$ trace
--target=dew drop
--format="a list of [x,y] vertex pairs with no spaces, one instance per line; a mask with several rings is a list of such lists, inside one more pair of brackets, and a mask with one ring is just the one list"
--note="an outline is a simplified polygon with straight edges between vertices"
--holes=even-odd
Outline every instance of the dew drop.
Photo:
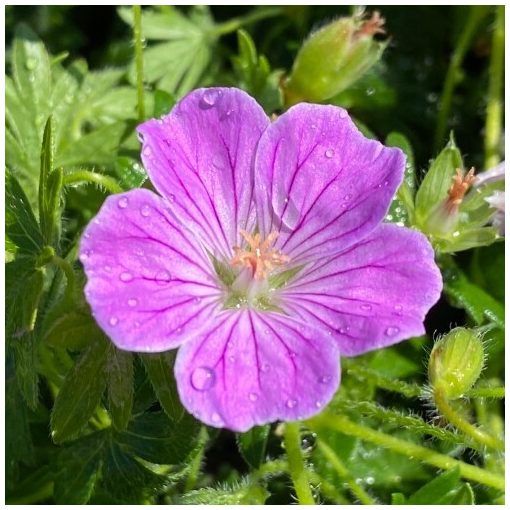
[[360,309],[363,310],[368,311],[372,310],[372,306],[369,304],[364,304],[360,306]]
[[344,201],[347,201],[351,199],[352,197],[352,195],[350,194],[348,194],[343,197]]
[[340,118],[346,118],[348,116],[348,112],[346,111],[347,110],[341,109],[339,114]]
[[194,369],[191,375],[191,383],[192,387],[198,391],[204,391],[208,390],[214,386],[215,382],[215,375],[213,370],[207,367],[200,366]]
[[195,296],[194,302],[198,304],[199,303],[201,302],[202,298],[198,296],[196,298]]
[[331,379],[331,377],[326,375],[319,378],[319,382],[322,384],[327,384]]
[[334,150],[332,149],[327,149],[324,154],[326,158],[331,159],[334,155]]
[[288,354],[288,356],[292,359],[294,359],[296,357],[296,353],[292,351],[291,350]]
[[373,485],[375,481],[374,477],[368,476],[365,480],[365,482],[369,485]]
[[235,361],[235,357],[231,355],[231,356],[228,357],[228,361],[231,363],[234,363]]
[[322,406],[322,402],[320,401],[316,401],[315,404],[316,408],[320,408]]
[[140,323],[139,321],[135,321],[134,324],[135,328],[139,328],[141,324]]
[[112,267],[108,265],[105,265],[104,268],[105,271],[109,273],[112,271]]
[[128,204],[128,199],[127,197],[123,197],[118,200],[118,206],[120,209],[124,209],[127,208]]
[[170,202],[174,203],[173,202],[175,201],[175,196],[174,194],[170,194],[168,198]]
[[286,406],[291,409],[296,407],[295,406],[297,405],[297,401],[293,399],[288,399],[286,403]]
[[140,210],[140,214],[144,217],[148,217],[150,214],[151,210],[150,206],[146,204],[147,205],[142,206]]
[[34,70],[37,66],[37,60],[34,58],[28,58],[25,63],[25,67],[28,68],[26,69],[31,71]]
[[132,280],[133,279],[133,275],[131,273],[127,272],[122,272],[119,277],[120,280],[124,282],[128,282]]
[[264,372],[268,372],[270,367],[268,363],[263,363],[261,366],[261,371]]
[[252,402],[254,402],[258,400],[258,395],[255,393],[250,393],[249,396],[249,400]]
[[117,317],[113,316],[109,318],[109,323],[111,326],[115,326],[117,325],[119,321]]
[[172,277],[170,273],[168,271],[164,270],[160,270],[155,276],[155,280],[157,284],[162,286],[167,284],[171,281]]
[[132,298],[128,299],[127,303],[129,307],[134,307],[138,304],[138,300],[135,298]]
[[397,327],[395,326],[391,326],[386,329],[385,334],[388,336],[395,336],[401,330]]
[[201,102],[200,105],[203,109],[208,109],[214,107],[218,99],[221,94],[220,91],[213,89],[207,89],[203,94],[201,98]]
[[219,414],[215,412],[211,416],[211,420],[215,423],[219,423],[221,422],[221,418]]
[[398,305],[398,304],[394,306],[394,308],[395,312],[396,312],[400,315],[402,315],[402,311],[403,309],[402,305]]
[[143,150],[143,155],[147,157],[148,157],[152,154],[152,150],[150,146],[145,146]]

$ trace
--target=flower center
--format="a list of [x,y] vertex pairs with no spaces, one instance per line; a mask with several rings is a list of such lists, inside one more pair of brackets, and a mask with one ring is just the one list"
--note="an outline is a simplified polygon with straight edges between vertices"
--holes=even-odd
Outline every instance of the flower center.
[[258,280],[266,279],[271,271],[288,263],[291,259],[279,250],[271,247],[278,235],[276,231],[271,232],[265,240],[262,240],[259,233],[252,235],[241,229],[240,234],[244,238],[248,245],[247,251],[238,246],[233,246],[234,256],[229,263],[233,266],[249,267],[253,279]]
[[447,208],[449,212],[456,210],[462,202],[464,196],[469,189],[475,179],[474,171],[474,167],[473,167],[464,175],[461,169],[456,169],[456,174],[453,178],[453,182],[448,192]]

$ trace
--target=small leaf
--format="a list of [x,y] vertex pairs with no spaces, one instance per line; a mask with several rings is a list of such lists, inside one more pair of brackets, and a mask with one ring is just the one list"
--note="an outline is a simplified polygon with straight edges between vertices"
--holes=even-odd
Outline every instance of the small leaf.
[[270,428],[269,424],[262,426],[255,426],[247,432],[241,434],[237,434],[237,445],[242,456],[249,466],[257,470],[265,457],[265,451]]
[[15,177],[8,171],[6,177],[5,189],[6,201],[6,216],[5,220],[6,224],[5,231],[11,242],[17,247],[20,254],[37,255],[44,245],[44,240],[38,224],[27,196]]
[[[57,347],[73,350],[79,350],[84,348],[101,335],[101,332],[92,316],[88,313],[75,307],[70,309],[63,310],[58,314],[53,316],[50,324],[46,326],[43,336],[44,341],[50,345]],[[48,316],[46,316],[45,323],[48,322]]]
[[408,505],[412,505],[451,504],[450,501],[455,495],[459,489],[460,475],[460,469],[457,467],[445,472],[420,488],[420,489],[410,496],[407,502]]
[[108,396],[108,406],[112,419],[113,426],[118,430],[124,430],[127,426],[131,417],[133,402],[134,387],[133,386],[133,354],[118,349],[112,344],[109,351],[107,363],[107,368],[108,380],[107,384]]
[[56,504],[65,504],[69,505],[86,504],[89,500],[93,492],[100,473],[103,451],[105,447],[106,435],[102,430],[82,438],[61,450],[58,456],[57,464],[58,472],[55,477],[54,496]]
[[135,188],[141,187],[143,183],[147,180],[147,174],[145,170],[138,161],[127,157],[118,157],[115,163],[115,171],[119,178],[120,184],[125,191]]
[[61,389],[56,398],[51,417],[52,438],[58,443],[72,439],[78,436],[81,430],[87,423],[99,404],[106,385],[106,363],[109,346],[107,342],[102,339],[97,340],[82,354],[77,362],[67,375]]
[[279,288],[285,285],[295,276],[303,269],[304,265],[300,265],[281,272],[269,277],[268,281],[270,288]]
[[163,409],[169,418],[175,421],[180,420],[184,413],[184,409],[180,401],[177,389],[173,370],[175,358],[175,350],[170,352],[158,354],[140,354],[141,358],[157,397],[160,402]]
[[169,113],[175,104],[177,99],[171,94],[163,90],[157,89],[154,95],[154,111],[153,116],[158,118]]

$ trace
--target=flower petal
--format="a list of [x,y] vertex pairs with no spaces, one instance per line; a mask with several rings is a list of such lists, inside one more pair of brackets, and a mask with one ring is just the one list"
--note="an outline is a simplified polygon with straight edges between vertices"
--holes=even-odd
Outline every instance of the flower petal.
[[398,148],[387,148],[377,141],[365,138],[355,126],[344,109],[333,106],[303,104],[292,107],[267,129],[260,139],[255,160],[255,191],[259,228],[264,236],[275,230],[281,233],[275,245],[296,263],[305,262],[325,253],[332,255],[354,243],[369,233],[384,218],[392,198],[403,177],[405,161],[403,153]]
[[159,352],[177,346],[196,331],[216,307],[220,292],[210,263],[199,242],[172,217],[164,200],[148,190],[139,189],[108,197],[95,219],[90,222],[81,240],[80,257],[88,279],[85,294],[97,322],[119,348],[135,351]]
[[212,426],[223,427],[236,431],[245,431],[254,426],[281,420],[293,420],[306,418],[319,412],[332,397],[339,384],[340,370],[338,351],[331,339],[303,323],[276,313],[264,313],[245,309],[235,312],[225,312],[219,316],[217,322],[199,336],[179,349],[175,367],[178,389],[182,402],[190,412],[202,421]]
[[326,261],[321,261],[297,277],[281,294],[281,305],[287,312],[329,332],[336,340],[341,354],[347,356],[356,355],[393,344],[404,339],[425,333],[423,322],[426,313],[439,298],[442,286],[441,274],[434,262],[434,253],[426,237],[418,232],[384,223],[361,241]]
[[154,185],[160,193],[170,201],[172,210],[176,216],[202,239],[215,256],[232,257],[232,247],[240,242],[238,229],[253,230],[255,225],[255,210],[252,198],[253,190],[253,161],[256,144],[270,121],[255,100],[239,89],[227,88],[196,89],[179,102],[169,115],[160,120],[150,120],[139,126],[138,130],[143,139],[142,160]]

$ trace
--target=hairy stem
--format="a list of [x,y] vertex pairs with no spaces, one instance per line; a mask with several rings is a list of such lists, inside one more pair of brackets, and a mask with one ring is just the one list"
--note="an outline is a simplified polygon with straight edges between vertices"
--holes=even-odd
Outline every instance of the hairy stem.
[[487,105],[485,127],[485,168],[487,169],[496,165],[500,160],[499,147],[502,128],[502,96],[505,36],[505,30],[504,26],[505,18],[504,6],[495,6],[495,22],[492,41],[492,47],[489,71],[488,102]]
[[208,439],[208,435],[206,427],[201,427],[199,435],[199,450],[198,454],[194,457],[191,463],[190,471],[186,480],[185,487],[185,493],[193,490],[198,480],[198,476],[199,476],[205,449],[206,444]]
[[141,5],[134,5],[133,8],[134,20],[133,35],[134,39],[136,72],[137,90],[137,100],[138,118],[141,123],[145,118],[144,91],[143,51],[142,27],[141,20]]
[[294,486],[299,504],[304,505],[314,505],[315,503],[311,490],[301,450],[300,429],[300,424],[297,422],[290,422],[285,424],[284,440],[285,448],[287,455],[289,470]]
[[307,426],[316,431],[321,429],[328,428],[372,443],[409,457],[413,457],[423,462],[444,470],[459,467],[461,475],[465,478],[503,491],[505,487],[505,481],[504,477],[458,460],[416,444],[390,435],[353,422],[344,417],[324,413],[307,421]]
[[64,300],[69,301],[71,300],[74,293],[75,281],[75,277],[73,269],[71,265],[64,259],[55,254],[52,258],[51,262],[61,269],[64,273],[66,277],[67,283],[64,293]]
[[112,178],[108,176],[87,170],[79,170],[64,176],[63,185],[69,185],[81,183],[92,183],[101,186],[111,193],[121,193],[123,190],[119,184]]
[[446,419],[459,430],[470,437],[479,444],[497,450],[504,450],[504,442],[497,438],[491,436],[487,434],[467,421],[452,408],[443,393],[438,387],[433,392],[434,400],[437,408]]
[[355,480],[341,460],[338,457],[332,448],[321,440],[318,440],[317,445],[319,449],[327,460],[331,463],[332,467],[336,470],[340,478],[346,482],[354,496],[363,504],[372,505],[377,503]]
[[451,57],[445,80],[443,89],[439,104],[439,110],[436,128],[434,148],[436,152],[439,151],[444,142],[450,113],[453,94],[458,78],[464,57],[469,47],[478,27],[486,12],[485,6],[471,6],[469,15],[466,23],[464,26],[453,53]]

